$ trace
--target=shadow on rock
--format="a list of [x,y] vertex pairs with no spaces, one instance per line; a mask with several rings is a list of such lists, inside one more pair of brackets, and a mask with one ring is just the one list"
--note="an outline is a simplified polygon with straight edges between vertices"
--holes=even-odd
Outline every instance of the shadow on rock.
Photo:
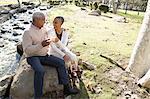
[[72,96],[72,99],[78,99],[76,98],[81,99],[90,99],[90,98],[88,94],[86,86],[82,80],[80,80],[79,85],[80,93],[76,95]]

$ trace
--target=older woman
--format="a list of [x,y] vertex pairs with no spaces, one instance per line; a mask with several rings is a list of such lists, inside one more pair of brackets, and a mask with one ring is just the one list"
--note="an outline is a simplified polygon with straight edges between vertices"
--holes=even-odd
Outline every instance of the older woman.
[[[55,44],[57,45],[56,46],[54,45],[53,44],[49,52],[50,55],[53,55],[62,59],[64,59],[64,61],[68,63],[69,61],[71,62],[71,66],[76,70],[77,70],[77,66],[78,66],[77,62],[77,58],[75,54],[73,53],[66,47],[68,43],[68,34],[66,30],[61,27],[64,22],[64,18],[60,16],[58,16],[54,19],[53,24],[53,28],[49,31],[49,35],[53,37],[57,37],[58,39],[55,40],[59,42]],[[60,39],[60,43],[59,41]],[[63,53],[65,54],[62,54]]]

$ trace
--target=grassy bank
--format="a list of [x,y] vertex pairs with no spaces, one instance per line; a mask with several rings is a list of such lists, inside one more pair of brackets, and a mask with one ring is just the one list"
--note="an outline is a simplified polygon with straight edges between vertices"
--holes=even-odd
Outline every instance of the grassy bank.
[[118,15],[124,16],[124,17],[128,18],[130,22],[137,23],[142,23],[143,18],[144,16],[144,12],[140,12],[139,11],[139,16],[137,11],[134,11],[128,10],[126,14],[125,15],[125,10],[119,10],[118,13]]
[[[120,10],[119,15],[121,15],[121,14],[129,19],[129,23],[119,23],[110,18],[103,16],[91,16],[87,14],[89,10],[85,11],[81,11],[81,9],[75,6],[71,5],[65,5],[67,6],[62,6],[53,8],[49,14],[49,22],[52,23],[53,18],[56,16],[60,15],[64,17],[65,18],[65,22],[63,26],[63,27],[67,28],[70,34],[72,43],[70,45],[72,46],[73,50],[81,53],[81,56],[77,57],[94,64],[97,68],[95,71],[84,70],[83,76],[84,74],[81,90],[82,88],[81,94],[77,95],[78,96],[73,96],[74,98],[72,99],[89,99],[87,98],[94,99],[114,99],[118,96],[114,95],[115,91],[111,88],[116,85],[110,81],[109,83],[109,79],[104,77],[106,76],[105,72],[109,69],[110,69],[116,66],[110,63],[106,60],[100,57],[100,54],[104,55],[111,58],[122,66],[127,64],[134,45],[136,40],[137,34],[139,30],[141,25],[140,22],[131,21],[135,16],[130,14],[125,15]],[[97,85],[101,87],[103,91],[99,94],[95,94],[90,91],[89,92],[87,86],[89,85],[92,84],[93,86]],[[136,20],[142,20],[142,16],[137,16],[138,17],[134,19]],[[109,13],[108,12],[107,16],[115,17],[117,16]],[[106,79],[104,80],[102,82],[102,79]],[[103,12],[102,15],[104,15]]]

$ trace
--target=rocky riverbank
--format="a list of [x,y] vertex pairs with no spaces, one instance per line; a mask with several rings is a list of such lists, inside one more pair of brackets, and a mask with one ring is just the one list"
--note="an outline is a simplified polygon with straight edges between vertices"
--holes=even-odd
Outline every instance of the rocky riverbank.
[[17,43],[21,42],[22,40],[22,35],[25,29],[29,27],[32,20],[31,20],[33,12],[37,11],[41,11],[44,13],[46,13],[50,11],[50,8],[53,6],[41,5],[36,5],[32,3],[23,2],[22,7],[20,8],[17,7],[17,5],[6,5],[2,7],[1,5],[0,10],[0,20],[1,18],[0,25],[0,62],[0,77],[1,77],[7,74],[11,74],[14,72],[18,65],[17,64],[18,57],[16,54],[16,47]]

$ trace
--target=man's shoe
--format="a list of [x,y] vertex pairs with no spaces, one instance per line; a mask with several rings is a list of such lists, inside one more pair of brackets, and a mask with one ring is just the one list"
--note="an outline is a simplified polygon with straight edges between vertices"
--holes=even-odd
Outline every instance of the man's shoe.
[[76,89],[72,89],[70,85],[64,85],[64,93],[65,95],[78,94],[79,92],[80,91]]
[[80,92],[76,89],[70,89],[68,90],[64,89],[64,93],[65,95],[78,94]]

